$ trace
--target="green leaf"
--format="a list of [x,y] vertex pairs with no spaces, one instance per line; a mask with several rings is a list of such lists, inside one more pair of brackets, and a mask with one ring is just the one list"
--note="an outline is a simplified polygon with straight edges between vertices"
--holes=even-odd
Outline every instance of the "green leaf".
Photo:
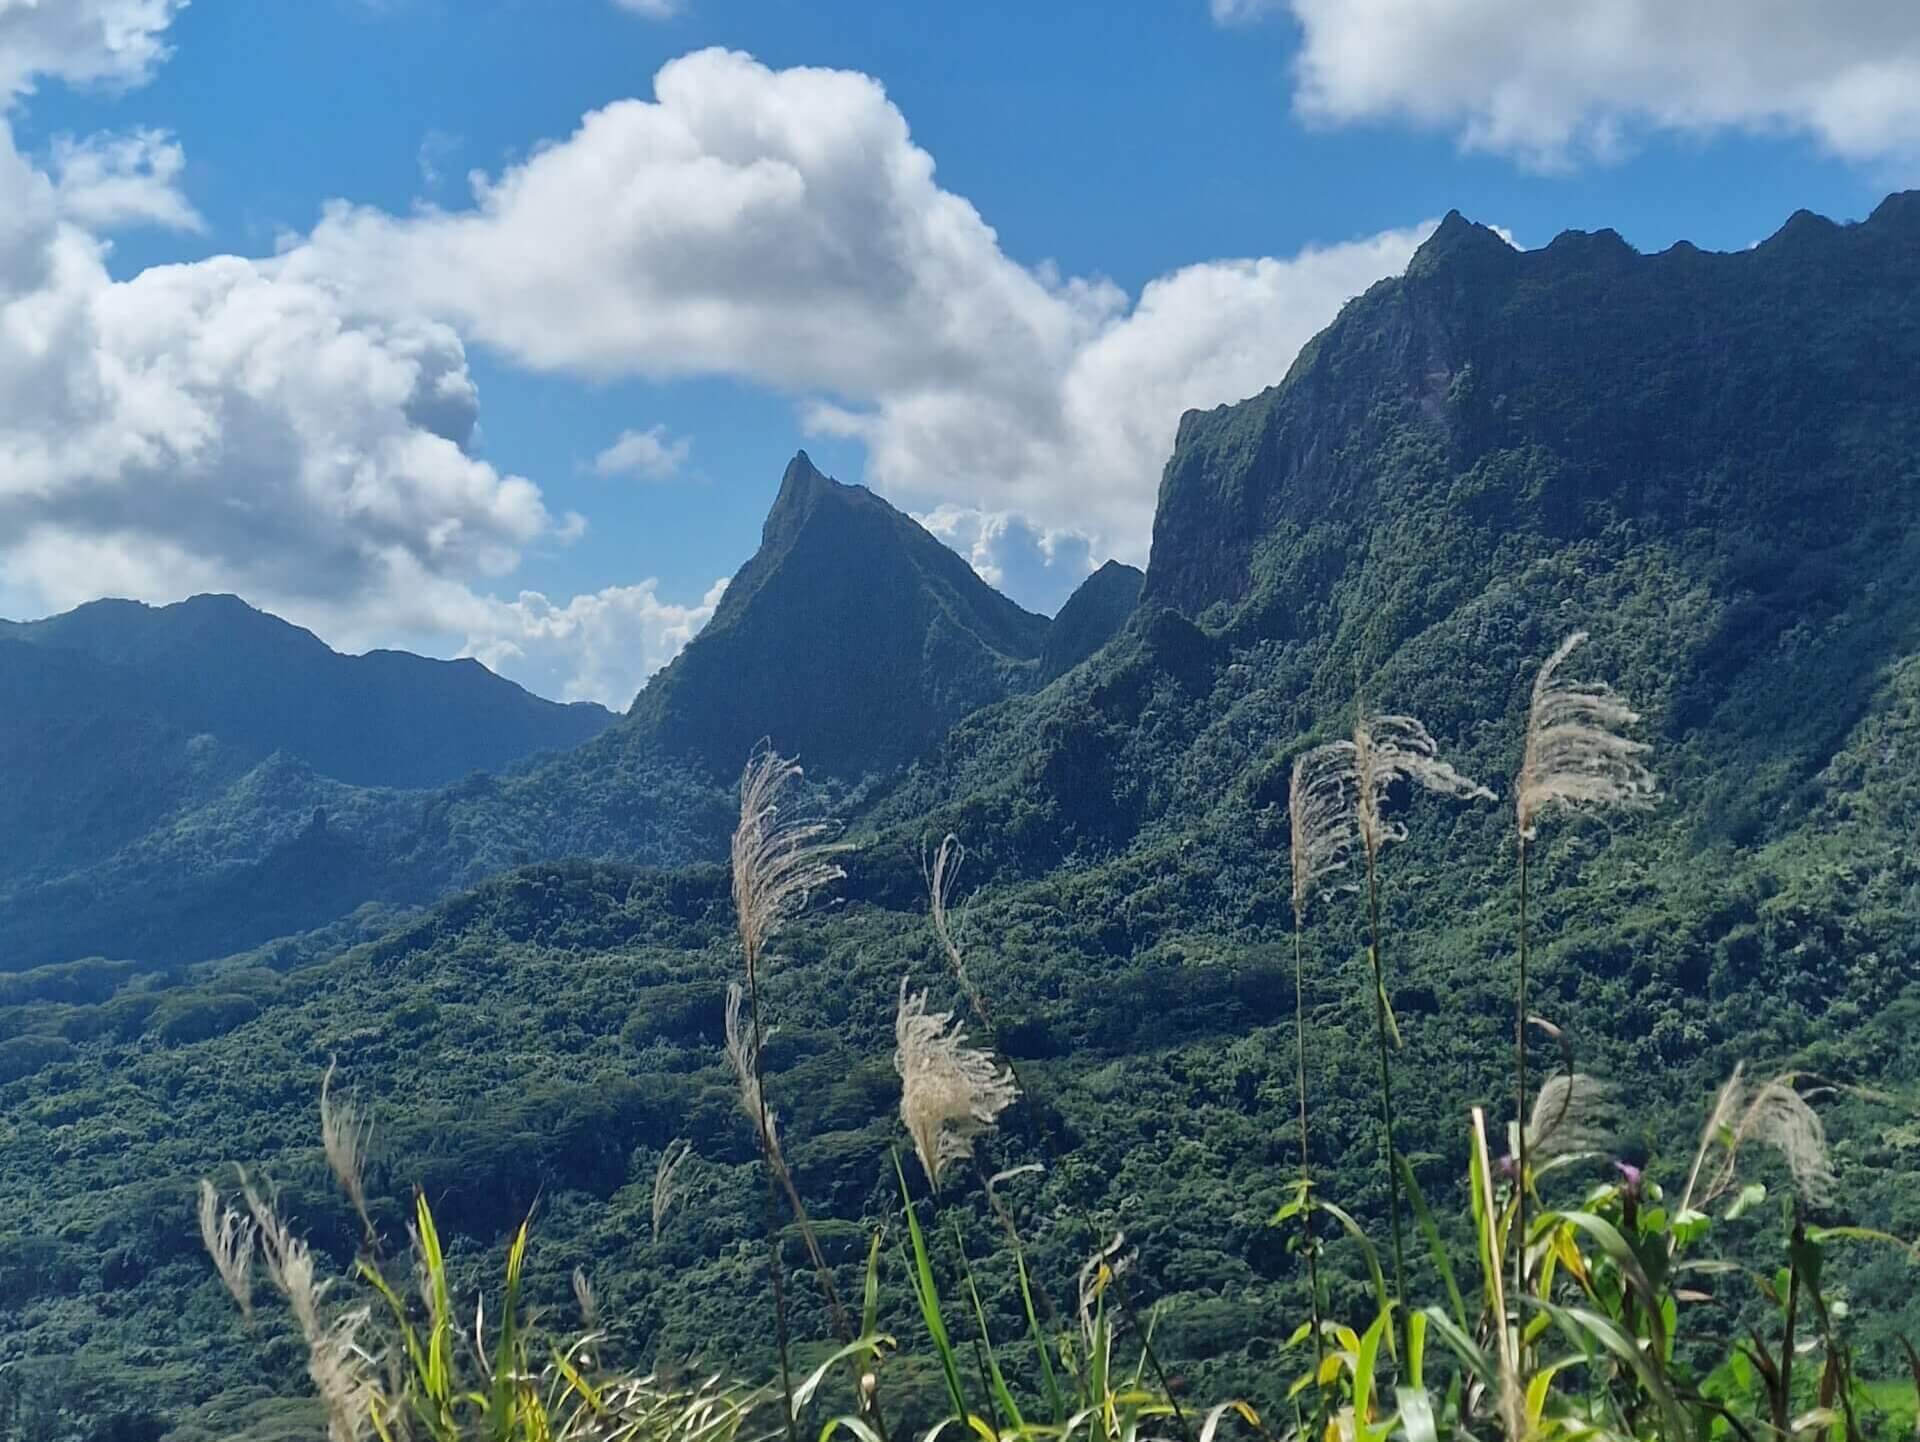
[[1743,1186],[1724,1214],[1726,1220],[1736,1220],[1750,1209],[1764,1201],[1767,1195],[1767,1189],[1763,1183],[1753,1182]]
[[1464,1331],[1469,1328],[1466,1307],[1443,1240],[1410,1165],[1404,1156],[1396,1156],[1396,1162],[1418,1224],[1427,1242],[1429,1251],[1442,1278],[1455,1319]]
[[1002,1414],[1015,1432],[1024,1432],[1025,1423],[1001,1369],[976,1284],[955,1219],[954,1224],[954,1240],[975,1318],[982,1349],[985,1353],[992,1392]]
[[1677,1439],[1691,1435],[1678,1402],[1662,1371],[1653,1364],[1643,1349],[1610,1319],[1583,1308],[1558,1306],[1543,1299],[1528,1296],[1523,1301],[1551,1315],[1573,1342],[1589,1355],[1593,1352],[1592,1342],[1598,1341],[1601,1348],[1632,1369],[1643,1387],[1661,1409],[1668,1436]]
[[1438,1442],[1439,1436],[1437,1422],[1430,1397],[1422,1386],[1400,1386],[1395,1389],[1401,1422],[1409,1442]]
[[874,1334],[878,1329],[879,1289],[879,1268],[884,1227],[875,1229],[870,1248],[864,1289],[862,1330],[864,1334]]
[[1335,1217],[1352,1239],[1359,1245],[1373,1285],[1380,1311],[1384,1313],[1391,1309],[1391,1300],[1377,1252],[1373,1244],[1352,1216],[1336,1204],[1323,1200],[1319,1205],[1320,1209]]
[[1066,1410],[1052,1363],[1049,1346],[1036,1314],[1028,1275],[1022,1250],[1016,1246],[1014,1254],[1023,1304],[1031,1338],[1039,1363],[1053,1421],[1057,1426],[1065,1422]]
[[1497,1369],[1494,1363],[1465,1330],[1457,1325],[1445,1312],[1435,1307],[1427,1307],[1421,1312],[1441,1338],[1456,1355],[1475,1379],[1488,1386],[1495,1385]]
[[964,1397],[957,1358],[942,1317],[939,1296],[924,1240],[908,1190],[897,1151],[893,1157],[906,1215],[914,1265],[912,1275],[924,1322],[941,1361],[950,1399],[954,1405],[956,1418],[966,1419],[971,1416]]

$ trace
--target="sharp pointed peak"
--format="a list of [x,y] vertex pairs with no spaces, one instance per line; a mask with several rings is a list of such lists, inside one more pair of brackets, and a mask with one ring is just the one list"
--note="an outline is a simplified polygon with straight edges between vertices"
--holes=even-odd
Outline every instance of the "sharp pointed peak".
[[1470,220],[1457,209],[1451,209],[1432,233],[1418,248],[1409,267],[1410,274],[1467,258],[1510,258],[1519,254],[1510,242],[1490,227]]
[[822,502],[877,500],[865,487],[843,483],[822,472],[803,448],[797,452],[785,468],[778,492],[763,527],[762,544],[766,545],[794,531],[812,515]]

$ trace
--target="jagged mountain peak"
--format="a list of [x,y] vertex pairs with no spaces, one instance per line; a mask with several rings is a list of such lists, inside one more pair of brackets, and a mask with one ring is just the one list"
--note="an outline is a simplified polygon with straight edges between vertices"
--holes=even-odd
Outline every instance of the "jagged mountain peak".
[[1051,681],[1094,654],[1122,629],[1136,608],[1145,575],[1139,568],[1110,559],[1086,578],[1057,613],[1047,633],[1041,656],[1042,679]]
[[[1729,466],[1776,468],[1791,454],[1781,495],[1831,468],[1853,427],[1878,424],[1911,390],[1898,379],[1920,366],[1920,338],[1900,321],[1920,280],[1920,195],[1889,196],[1867,221],[1844,226],[1801,211],[1753,250],[1711,253],[1688,246],[1642,255],[1614,231],[1566,232],[1541,249],[1517,251],[1492,231],[1451,213],[1400,277],[1373,286],[1306,347],[1282,385],[1247,402],[1185,417],[1163,480],[1145,596],[1197,616],[1217,605],[1237,605],[1261,584],[1314,527],[1375,527],[1390,518],[1382,500],[1422,485],[1452,485],[1506,453],[1537,478],[1527,489],[1476,475],[1459,494],[1462,509],[1499,517],[1504,526],[1573,542],[1611,521],[1687,526],[1755,493],[1732,482]],[[1821,535],[1859,518],[1870,481],[1855,469],[1813,511]],[[1391,440],[1394,465],[1377,463]]]
[[820,772],[848,779],[889,770],[912,759],[965,713],[1034,684],[1048,620],[1022,609],[987,585],[959,555],[872,491],[828,478],[802,450],[789,463],[763,529],[762,545],[731,580],[708,626],[642,692],[628,718],[670,753],[692,756],[717,776],[737,770],[755,743],[764,737]]

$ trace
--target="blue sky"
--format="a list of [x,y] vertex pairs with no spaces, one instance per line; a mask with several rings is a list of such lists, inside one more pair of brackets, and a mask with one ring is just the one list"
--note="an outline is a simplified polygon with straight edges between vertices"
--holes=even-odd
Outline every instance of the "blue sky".
[[1639,248],[1747,246],[1802,206],[1850,220],[1920,171],[1920,10],[1896,0],[1768,5],[1706,0],[1682,20],[1640,0],[1573,0],[1555,25],[1520,0],[1176,0],[1117,13],[1107,3],[799,6],[738,0],[306,0],[295,6],[222,0],[75,0],[66,25],[0,0],[0,203],[37,220],[0,245],[0,464],[0,614],[35,614],[112,592],[162,601],[208,588],[235,590],[353,649],[381,643],[476,654],[543,693],[624,702],[703,620],[716,583],[745,558],[793,449],[913,510],[1025,605],[1050,611],[1106,555],[1145,561],[1154,483],[1181,408],[1233,400],[1269,384],[1346,297],[1401,266],[1426,225],[1454,206],[1534,247],[1565,228],[1615,227]]

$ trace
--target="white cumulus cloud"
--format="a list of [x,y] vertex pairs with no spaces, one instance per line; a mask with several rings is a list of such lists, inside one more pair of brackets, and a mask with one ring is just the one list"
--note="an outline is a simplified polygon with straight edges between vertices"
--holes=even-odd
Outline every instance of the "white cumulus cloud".
[[163,35],[185,0],[0,0],[0,100],[30,91],[37,77],[55,78],[72,84],[130,86],[145,81],[168,52]]
[[566,700],[592,700],[624,711],[653,672],[668,662],[710,618],[727,583],[719,578],[696,605],[679,604],[660,598],[656,581],[608,588],[557,604],[539,592],[523,591],[512,603],[487,598],[468,626],[466,653],[543,694]]
[[[461,336],[440,319],[368,311],[321,277],[295,275],[285,260],[218,256],[113,280],[99,232],[133,222],[191,227],[198,219],[172,186],[183,162],[177,144],[155,130],[56,142],[46,171],[22,154],[0,107],[0,596],[14,612],[51,612],[107,593],[163,602],[204,590],[234,590],[352,649],[407,638],[431,649],[489,655],[545,690],[626,703],[641,676],[665,661],[711,610],[660,599],[651,581],[558,603],[528,592],[508,602],[487,594],[534,544],[562,544],[580,530],[579,517],[552,515],[533,481],[501,472],[470,449],[479,407]],[[18,95],[36,74],[133,84],[165,52],[161,36],[173,6],[81,0],[43,7],[0,1],[0,74]]]
[[977,574],[991,585],[1018,599],[1022,605],[1048,615],[1053,615],[1096,566],[1088,536],[1071,530],[1038,530],[1019,514],[943,504],[914,518],[931,533],[967,559]]
[[533,367],[589,375],[727,374],[794,393],[808,429],[865,441],[868,482],[908,504],[1020,517],[1035,535],[1078,533],[1096,553],[1145,560],[1157,482],[1183,408],[1238,400],[1280,379],[1300,345],[1371,281],[1403,268],[1423,231],[1417,227],[1277,258],[1205,262],[1154,281],[1134,298],[1109,281],[1016,262],[971,203],[936,184],[934,163],[876,80],[850,71],[768,68],[745,54],[709,49],[669,62],[655,76],[653,100],[624,100],[588,115],[573,135],[477,185],[469,208],[397,215],[341,203],[287,261],[293,274],[317,276],[380,313],[431,315]]
[[53,142],[52,169],[60,214],[93,231],[106,231],[133,225],[147,225],[195,233],[204,230],[204,222],[176,185],[185,165],[183,148],[165,131],[141,129],[125,133],[103,133],[80,139],[61,136]]
[[649,479],[663,479],[676,473],[683,466],[691,451],[691,440],[686,437],[670,437],[664,424],[657,424],[643,431],[626,430],[594,459],[593,470],[601,476],[631,475]]
[[1838,157],[1913,170],[1920,162],[1920,5],[1898,0],[1554,0],[1213,0],[1213,16],[1226,24],[1285,7],[1301,27],[1296,108],[1306,117],[1333,122],[1397,119],[1455,132],[1466,147],[1499,152],[1543,168],[1615,154],[1642,132],[1653,129],[1701,134],[1727,130],[1808,135]]

